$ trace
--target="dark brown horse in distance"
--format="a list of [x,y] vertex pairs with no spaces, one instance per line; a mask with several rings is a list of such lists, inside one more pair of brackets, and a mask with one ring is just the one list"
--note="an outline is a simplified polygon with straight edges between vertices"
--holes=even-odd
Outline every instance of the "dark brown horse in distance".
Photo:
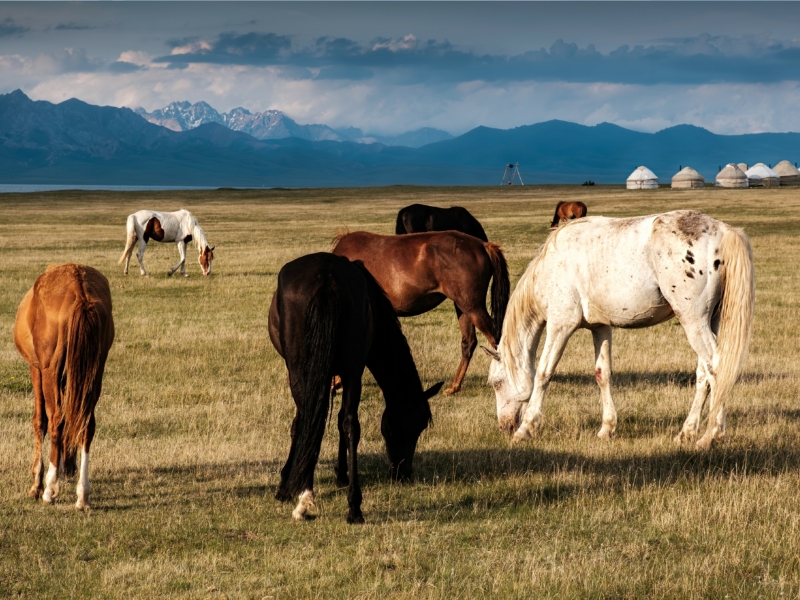
[[[33,427],[34,441],[33,484],[29,494],[36,498],[41,494],[44,502],[51,503],[59,494],[59,476],[63,471],[71,475],[75,470],[77,449],[81,449],[80,477],[78,483],[76,508],[83,509],[89,506],[88,456],[95,429],[94,409],[100,395],[106,359],[114,338],[111,299],[108,281],[100,272],[89,266],[68,263],[60,266],[50,266],[36,281],[21,302],[14,327],[14,341],[23,358],[29,363],[34,397]],[[42,495],[42,443],[47,431],[50,436],[49,466]]]
[[296,413],[291,430],[292,443],[288,459],[281,472],[281,479],[276,498],[283,501],[293,500],[299,493],[299,502],[292,517],[302,521],[314,504],[313,479],[329,409],[332,376],[340,375],[343,386],[342,403],[338,418],[339,454],[335,470],[338,484],[348,485],[348,523],[363,523],[361,507],[362,498],[357,467],[357,451],[361,430],[358,417],[364,367],[369,368],[383,392],[386,406],[381,423],[393,479],[409,477],[418,438],[432,420],[428,399],[437,393],[443,381],[424,391],[408,345],[391,305],[378,284],[363,265],[328,253],[318,253],[299,258],[286,264],[278,274],[278,285],[269,310],[269,334],[273,344],[286,363],[291,391],[296,405]]
[[559,201],[556,207],[554,217],[550,227],[552,229],[556,229],[560,223],[565,222],[569,220],[581,218],[587,215],[587,206],[582,202],[577,201],[571,202]]
[[[454,302],[462,336],[461,347],[462,358],[452,384],[444,393],[448,395],[459,391],[477,343],[475,328],[481,331],[494,348],[498,344],[510,291],[507,264],[498,244],[483,242],[473,236],[454,231],[421,233],[397,236],[386,236],[361,231],[340,235],[334,242],[333,253],[362,262],[385,291],[396,313],[400,316],[415,316],[431,310],[448,298]],[[486,297],[491,280],[491,318],[486,309]]]
[[445,231],[454,230],[473,236],[485,242],[488,241],[485,231],[479,222],[465,208],[456,206],[448,208],[442,208],[419,204],[413,204],[401,209],[398,213],[396,223],[396,234],[419,233],[431,231]]

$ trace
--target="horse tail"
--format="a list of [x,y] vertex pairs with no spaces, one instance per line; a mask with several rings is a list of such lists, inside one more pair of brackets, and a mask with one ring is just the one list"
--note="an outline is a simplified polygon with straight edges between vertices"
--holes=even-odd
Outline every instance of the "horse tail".
[[492,316],[494,327],[496,340],[499,342],[501,336],[503,323],[510,294],[510,284],[507,263],[503,253],[498,243],[486,242],[484,246],[491,262],[493,271],[493,275],[491,289],[491,300]]
[[85,297],[79,297],[67,324],[66,349],[63,374],[64,388],[61,401],[61,415],[64,423],[62,437],[62,449],[65,455],[65,463],[74,463],[74,457],[81,444],[85,441],[85,435],[95,404],[94,384],[100,366],[102,329],[101,316],[95,303]]
[[306,332],[301,380],[293,383],[298,394],[294,394],[297,408],[293,429],[292,450],[283,472],[282,482],[277,495],[278,499],[287,500],[304,491],[317,463],[329,408],[329,397],[335,357],[335,348],[340,310],[337,292],[323,285],[310,300],[306,314]]
[[721,296],[719,306],[720,314],[719,329],[717,337],[717,348],[718,362],[714,366],[716,384],[714,394],[716,399],[714,415],[709,415],[709,423],[714,423],[740,372],[747,354],[751,337],[755,305],[755,288],[753,258],[750,242],[741,229],[729,228],[723,235],[720,246]]
[[395,234],[398,235],[406,234],[407,233],[403,218],[405,209],[401,209],[398,213],[396,220],[396,225]]
[[559,209],[565,202],[560,200],[557,204],[555,211],[554,217],[550,227],[553,228],[557,227],[559,222],[560,221],[558,211],[559,213]]
[[587,216],[588,212],[588,210],[586,204],[582,202],[577,202],[576,204],[578,205],[581,211],[581,215],[577,218],[582,218]]
[[128,216],[127,223],[127,232],[126,245],[122,255],[117,264],[122,264],[130,256],[135,245],[138,239],[134,224],[135,222],[135,218],[133,214]]

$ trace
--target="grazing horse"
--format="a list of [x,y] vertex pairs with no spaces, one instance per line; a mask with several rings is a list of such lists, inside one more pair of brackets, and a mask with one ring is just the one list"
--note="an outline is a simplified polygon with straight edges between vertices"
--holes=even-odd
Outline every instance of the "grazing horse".
[[[59,494],[59,476],[63,473],[70,475],[75,471],[77,449],[82,449],[76,508],[83,509],[89,506],[90,483],[88,473],[89,451],[95,430],[94,408],[100,396],[105,362],[114,338],[111,299],[108,281],[100,272],[89,266],[68,263],[58,266],[52,265],[37,279],[20,304],[14,327],[14,342],[21,355],[29,363],[34,397],[33,425],[34,439],[33,485],[29,494],[36,499],[41,493],[44,503],[51,503]],[[49,432],[50,438],[49,466],[42,495],[42,447],[44,436]]]
[[396,223],[396,234],[419,233],[431,231],[442,231],[455,230],[475,237],[485,242],[488,241],[485,231],[479,222],[463,207],[440,208],[421,204],[413,204],[401,209],[398,213]]
[[338,416],[339,452],[335,471],[339,485],[348,485],[348,523],[362,523],[361,494],[357,464],[357,452],[361,428],[358,417],[364,367],[368,367],[383,392],[386,408],[381,419],[381,431],[385,440],[392,479],[402,479],[411,475],[413,458],[418,438],[432,420],[428,399],[438,393],[443,381],[424,391],[408,345],[390,303],[375,280],[362,265],[328,253],[316,253],[288,262],[279,272],[278,285],[269,310],[269,335],[273,344],[286,363],[291,391],[297,408],[291,431],[291,448],[276,496],[280,501],[291,501],[299,494],[299,501],[292,515],[295,520],[304,519],[309,508],[314,506],[313,479],[329,409],[329,393],[332,401],[331,379],[336,375],[341,377],[343,388],[341,409]]
[[185,270],[186,244],[194,240],[199,252],[198,260],[201,266],[203,275],[207,276],[211,273],[214,247],[209,245],[205,234],[194,216],[188,210],[183,209],[173,212],[161,212],[142,210],[127,216],[127,236],[125,249],[118,263],[125,264],[124,274],[128,274],[130,257],[138,239],[139,245],[137,255],[141,275],[148,276],[143,264],[143,257],[148,241],[153,239],[159,242],[176,242],[181,260],[168,271],[168,277],[180,268],[183,277],[189,277]]
[[550,227],[552,229],[556,229],[560,223],[566,222],[570,220],[577,219],[587,216],[587,206],[581,201],[571,202],[559,201],[556,207],[554,217]]
[[[448,298],[454,302],[462,337],[461,346],[462,358],[452,384],[443,394],[448,395],[459,391],[477,343],[475,328],[481,331],[494,348],[499,340],[510,289],[507,264],[498,244],[483,242],[472,236],[454,231],[421,233],[398,236],[384,236],[361,231],[340,235],[334,241],[333,253],[354,260],[361,260],[384,289],[398,316],[415,316],[431,310]],[[491,295],[492,317],[488,314],[485,304],[490,279],[492,283]]]
[[[600,389],[603,411],[600,437],[612,437],[618,421],[610,390],[612,326],[630,328],[650,327],[677,316],[698,359],[695,398],[676,442],[692,440],[698,435],[702,408],[710,395],[707,430],[696,446],[707,450],[715,440],[725,436],[725,403],[745,359],[751,335],[755,300],[754,269],[749,241],[743,232],[699,212],[683,210],[656,215],[620,219],[592,217],[568,224],[552,233],[524,273],[511,297],[499,352],[490,352],[494,357],[489,370],[489,382],[495,389],[499,425],[508,431],[518,427],[513,440],[526,440],[541,423],[543,398],[568,339],[578,327],[592,331],[596,362],[595,377]],[[546,340],[534,375],[535,354],[541,334],[546,328]]]

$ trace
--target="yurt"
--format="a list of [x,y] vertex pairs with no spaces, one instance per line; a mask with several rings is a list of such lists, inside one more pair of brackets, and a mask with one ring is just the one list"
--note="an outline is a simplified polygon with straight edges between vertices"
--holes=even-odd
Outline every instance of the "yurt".
[[738,163],[736,166],[741,170],[744,172],[748,171],[749,167],[746,163]]
[[800,171],[791,163],[787,159],[777,164],[773,169],[780,177],[780,186],[796,186],[800,185]]
[[704,178],[695,170],[688,165],[671,178],[671,188],[678,189],[703,188],[705,184]]
[[658,179],[654,173],[651,170],[644,166],[638,166],[627,179],[627,189],[658,189]]
[[780,178],[779,174],[762,163],[757,163],[745,172],[748,180],[748,187],[778,187],[780,184]]
[[748,180],[745,174],[736,164],[730,163],[721,170],[716,177],[716,186],[728,188],[744,188],[748,187]]

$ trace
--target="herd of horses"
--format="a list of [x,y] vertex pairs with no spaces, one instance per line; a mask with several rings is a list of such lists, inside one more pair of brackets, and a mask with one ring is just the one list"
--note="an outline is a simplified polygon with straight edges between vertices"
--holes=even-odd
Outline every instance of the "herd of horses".
[[[291,428],[291,446],[275,498],[297,502],[292,518],[303,521],[315,505],[313,482],[326,423],[340,380],[342,400],[338,417],[339,447],[335,470],[337,483],[348,488],[348,523],[363,523],[357,454],[361,432],[358,414],[364,368],[370,369],[386,400],[381,425],[393,480],[410,478],[417,441],[432,419],[429,401],[445,382],[424,388],[398,318],[428,312],[448,298],[454,303],[461,333],[461,361],[445,394],[458,393],[477,344],[476,329],[482,332],[490,347],[482,347],[491,357],[488,381],[495,391],[498,425],[519,441],[529,438],[541,424],[544,395],[570,335],[582,327],[592,332],[602,407],[601,438],[614,436],[617,418],[611,391],[611,327],[635,328],[652,326],[676,316],[698,357],[696,393],[676,442],[696,440],[705,403],[710,397],[707,430],[695,445],[704,450],[725,435],[725,401],[743,365],[751,337],[755,297],[753,258],[745,233],[699,212],[684,210],[636,218],[588,217],[585,204],[574,202],[557,204],[550,234],[511,293],[507,263],[499,245],[488,241],[484,228],[466,209],[411,205],[398,212],[395,236],[363,232],[343,233],[334,240],[332,251],[305,255],[286,264],[280,271],[268,315],[269,338],[285,362],[296,411]],[[88,453],[95,429],[94,409],[100,394],[105,361],[114,337],[109,281],[93,267],[69,264],[48,267],[21,301],[15,324],[13,340],[30,367],[34,393],[34,455],[32,496],[51,502],[59,495],[59,476],[75,472],[78,449],[82,454],[76,508],[89,506]],[[173,213],[141,211],[128,216],[126,246],[120,261],[127,267],[137,241],[140,273],[147,276],[142,259],[149,239],[177,243],[181,260],[167,273],[185,272],[185,245],[194,240],[203,274],[210,274],[214,251],[194,216],[183,210]],[[47,474],[43,483],[42,444],[49,432],[50,450]],[[535,357],[543,332],[546,336],[538,364]],[[491,316],[485,307],[489,292]]]

